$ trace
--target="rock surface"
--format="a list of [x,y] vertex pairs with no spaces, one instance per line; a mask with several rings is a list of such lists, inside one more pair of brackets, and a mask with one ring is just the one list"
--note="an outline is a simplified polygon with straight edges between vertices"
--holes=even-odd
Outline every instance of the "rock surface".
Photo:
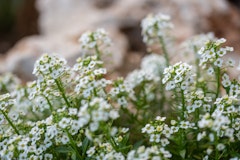
[[[36,5],[39,11],[39,21],[40,35],[27,37],[18,42],[11,50],[9,50],[5,57],[0,57],[0,72],[12,71],[22,78],[29,80],[33,78],[31,75],[34,61],[43,53],[58,53],[67,58],[71,65],[75,58],[80,55],[80,48],[77,41],[79,37],[84,31],[93,30],[100,27],[106,29],[114,42],[112,49],[113,54],[109,68],[117,70],[121,73],[125,73],[134,68],[132,60],[130,57],[134,57],[134,66],[137,66],[138,62],[145,53],[146,46],[142,43],[140,25],[141,19],[150,13],[156,13],[161,12],[171,15],[175,28],[172,33],[178,43],[189,37],[201,32],[217,31],[217,36],[223,36],[229,39],[230,45],[239,42],[239,22],[233,19],[240,19],[240,14],[237,10],[231,6],[224,0],[204,0],[200,1],[184,0],[173,0],[169,1],[163,0],[92,0],[85,1],[73,0],[38,0]],[[223,26],[227,22],[228,27]]]

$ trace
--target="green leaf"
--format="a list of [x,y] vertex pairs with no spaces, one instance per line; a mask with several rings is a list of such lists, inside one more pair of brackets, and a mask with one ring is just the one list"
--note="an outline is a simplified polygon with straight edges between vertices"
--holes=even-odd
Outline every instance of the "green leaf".
[[77,157],[75,152],[71,155],[71,159],[73,160],[77,160]]
[[122,144],[125,145],[126,145],[129,139],[129,134],[127,134],[127,135],[123,137],[123,139]]
[[143,144],[144,140],[139,140],[141,141],[136,142],[133,147],[133,149],[137,149],[139,147]]
[[89,142],[88,138],[85,137],[82,144],[82,155],[85,155],[86,152],[89,144]]
[[180,156],[184,159],[185,159],[186,151],[185,149],[180,151]]
[[55,150],[56,152],[63,153],[70,153],[75,151],[71,148],[73,147],[67,146],[58,146],[60,147],[56,147]]

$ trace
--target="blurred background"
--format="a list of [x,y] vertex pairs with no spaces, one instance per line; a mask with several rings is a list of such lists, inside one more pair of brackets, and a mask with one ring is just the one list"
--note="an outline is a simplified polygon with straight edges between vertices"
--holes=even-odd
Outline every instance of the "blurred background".
[[32,72],[34,61],[43,53],[59,53],[68,60],[70,64],[74,63],[76,57],[80,56],[80,48],[78,43],[78,39],[82,33],[88,30],[93,30],[97,28],[105,28],[113,40],[112,56],[107,69],[116,71],[117,76],[124,76],[131,70],[137,68],[141,59],[146,54],[146,47],[142,41],[140,23],[143,18],[150,13],[156,13],[160,12],[171,15],[175,28],[173,31],[173,36],[176,43],[181,43],[187,38],[197,34],[203,33],[214,32],[217,37],[223,37],[227,39],[227,45],[234,47],[237,56],[240,51],[240,0],[134,0],[0,0],[0,73],[12,72],[21,78],[27,81],[33,79]]

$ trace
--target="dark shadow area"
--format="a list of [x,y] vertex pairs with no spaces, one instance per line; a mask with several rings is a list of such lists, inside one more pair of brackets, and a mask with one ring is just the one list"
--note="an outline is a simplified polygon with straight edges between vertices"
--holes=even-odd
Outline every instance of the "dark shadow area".
[[146,51],[146,46],[143,42],[142,39],[143,39],[141,35],[141,29],[140,22],[135,21],[131,20],[124,20],[124,21],[120,27],[120,31],[127,37],[129,46],[128,51],[131,51],[145,53]]
[[229,2],[236,6],[240,9],[240,0],[228,0]]
[[24,37],[29,35],[38,34],[38,12],[35,7],[35,0],[0,0],[0,53],[2,54],[6,52],[20,39]]
[[96,0],[94,1],[93,2],[95,7],[99,9],[105,9],[111,6],[111,4],[112,6],[115,0]]

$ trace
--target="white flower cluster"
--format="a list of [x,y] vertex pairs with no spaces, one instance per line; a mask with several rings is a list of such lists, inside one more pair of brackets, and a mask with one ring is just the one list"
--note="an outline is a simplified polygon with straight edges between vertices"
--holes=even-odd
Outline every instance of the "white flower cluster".
[[[227,95],[217,99],[215,103],[215,107],[212,107],[212,111],[208,112],[205,113],[198,122],[199,129],[200,128],[205,130],[203,132],[198,134],[197,140],[199,141],[203,139],[206,140],[207,138],[210,143],[211,143],[215,142],[216,146],[215,146],[218,151],[224,151],[226,148],[226,143],[230,142],[233,143],[237,141],[240,141],[240,119],[238,116],[240,113],[240,107],[235,104],[238,104],[238,99],[234,96],[227,96]],[[227,139],[227,142],[223,141],[219,142],[220,138],[222,140]],[[212,155],[212,151],[210,152],[207,151],[208,155]],[[209,133],[209,129],[211,130]]]
[[210,112],[211,107],[212,97],[204,96],[204,92],[200,90],[192,92],[189,92],[191,93],[185,95],[185,96],[187,100],[185,101],[189,102],[186,108],[187,109],[187,113],[189,114],[194,113],[198,108],[198,110],[202,110],[202,109],[206,112]]
[[2,111],[7,110],[9,106],[13,105],[13,101],[14,102],[11,98],[11,96],[8,92],[7,94],[0,95],[0,110]]
[[[128,74],[126,78],[125,77],[124,86],[128,89],[127,92],[129,93],[129,97],[133,100],[135,100],[137,96],[138,97],[145,97],[145,98],[148,103],[146,106],[150,104],[156,97],[160,97],[162,96],[157,94],[157,90],[160,89],[161,85],[160,85],[163,72],[165,65],[165,59],[160,55],[158,55],[153,53],[149,55],[145,57],[144,57],[141,63],[141,68],[135,70]],[[134,90],[139,90],[137,89],[141,88],[141,92],[139,91],[140,95],[134,94]],[[155,89],[156,93],[153,93]]]
[[66,61],[64,58],[59,58],[58,56],[54,55],[51,56],[47,54],[44,54],[41,58],[37,60],[34,66],[33,74],[40,78],[51,79],[56,79],[58,78],[68,71],[69,68],[66,65],[67,62]]
[[141,69],[139,70],[135,70],[129,74],[128,75],[125,80],[125,84],[126,83],[132,88],[134,88],[139,85],[143,83],[151,81],[155,83],[159,83],[161,77],[164,69],[165,67],[165,59],[161,56],[153,53],[143,58],[142,62],[141,63]]
[[144,147],[146,146],[140,146],[137,150],[133,150],[128,153],[127,160],[144,160],[149,159],[156,160],[167,159],[171,159],[172,156],[171,153],[163,148],[159,148],[158,146]]
[[[108,34],[105,30],[101,28],[102,29],[98,29],[95,31],[90,31],[83,33],[81,37],[79,38],[80,46],[82,50],[82,52],[84,52],[88,54],[93,50],[97,51],[95,52],[100,52],[101,47],[102,48],[105,48],[111,45],[112,44],[112,40],[109,38]],[[96,53],[98,54],[100,53]]]
[[47,134],[43,128],[39,126],[46,124],[50,125],[49,124],[49,119],[44,120],[46,121],[40,121],[36,124],[40,125],[36,127],[34,123],[29,123],[29,126],[25,126],[25,128],[31,126],[32,128],[26,134],[9,136],[4,137],[4,139],[0,144],[0,154],[1,158],[10,159],[15,159],[13,158],[17,156],[13,154],[16,150],[19,154],[17,155],[18,159],[22,160],[29,159],[52,159],[54,155],[50,153],[46,150],[54,144],[52,142],[49,138],[48,140],[46,135],[45,140],[41,139]]
[[77,94],[83,94],[81,95],[85,98],[89,98],[92,95],[106,97],[106,92],[105,94],[104,88],[112,83],[110,80],[106,80],[105,78],[102,78],[107,72],[105,68],[101,67],[102,66],[102,62],[97,60],[97,58],[96,56],[92,56],[84,59],[79,58],[77,61],[77,63],[73,66],[73,70],[78,73],[75,79],[76,86],[74,90]]
[[[223,38],[212,41],[208,41],[205,45],[205,46],[200,49],[198,53],[200,56],[200,66],[206,67],[207,64],[212,63],[217,67],[222,67],[223,65],[223,61],[222,57],[228,52],[233,51],[233,48],[231,47],[221,47],[222,44],[226,42],[227,41]],[[226,64],[231,63],[230,65],[235,62],[229,62]],[[229,66],[228,64],[227,66]]]
[[147,123],[143,129],[142,127],[142,133],[146,133],[149,138],[149,142],[154,144],[158,144],[162,147],[165,147],[170,144],[170,141],[174,135],[176,135],[183,130],[194,129],[196,128],[194,123],[192,123],[188,121],[183,121],[177,122],[174,120],[171,121],[171,126],[167,125],[164,121],[165,121],[166,117],[163,117],[157,116],[155,120],[148,124]]
[[156,15],[149,14],[146,18],[142,20],[141,25],[142,29],[143,41],[146,43],[152,44],[153,43],[157,41],[157,42],[159,41],[159,37],[162,37],[166,35],[166,31],[173,28],[173,24],[170,21],[170,16],[163,14],[160,13]]
[[166,90],[172,90],[176,88],[179,88],[184,91],[188,89],[188,88],[194,81],[193,77],[194,75],[193,71],[192,70],[192,66],[188,65],[187,63],[179,62],[172,66],[170,66],[167,68],[165,68],[164,73],[163,71],[164,76],[161,83],[166,84]]
[[164,147],[170,143],[168,139],[173,134],[176,132],[178,132],[179,128],[174,126],[170,127],[166,124],[164,122],[166,118],[167,117],[163,117],[157,116],[154,122],[150,123],[151,124],[146,124],[144,128],[142,128],[142,133],[147,133],[150,138],[149,141],[152,143],[160,143],[162,147]]
[[115,81],[115,86],[112,87],[109,93],[110,93],[110,95],[113,99],[115,98],[117,102],[117,104],[121,107],[127,108],[128,104],[127,98],[128,96],[133,97],[134,97],[134,92],[132,88],[126,84],[123,83],[125,82],[121,79],[119,79]]
[[3,75],[0,78],[0,93],[2,92],[6,93],[7,92],[11,92],[15,90],[20,84],[20,80],[17,77],[10,73],[7,73]]
[[143,83],[147,82],[151,82],[151,81],[155,82],[159,81],[160,77],[154,76],[151,72],[147,72],[144,70],[135,70],[129,74],[126,78],[125,83],[127,83],[131,88],[135,88],[137,86],[141,85]]
[[163,56],[158,55],[158,54],[153,53],[151,54],[146,56],[142,59],[141,64],[141,69],[147,72],[148,73],[150,73],[156,77],[158,77],[162,76],[162,74],[164,70],[166,62],[164,61],[166,61]]
[[82,48],[87,48],[91,49],[97,46],[98,45],[102,45],[102,44],[106,45],[110,45],[111,44],[111,40],[108,36],[108,34],[105,30],[101,28],[102,29],[97,29],[96,31],[92,32],[89,31],[84,33],[79,39],[80,45],[81,43]]
[[99,144],[98,148],[96,148],[96,146],[91,147],[87,152],[88,157],[93,157],[94,155],[95,159],[99,160],[103,159],[105,160],[109,159],[120,160],[125,160],[125,157],[121,154],[123,153],[117,152],[115,151],[111,145],[112,144],[106,143],[102,143],[104,144]]
[[234,96],[238,97],[240,94],[240,85],[239,81],[233,80],[231,80],[228,74],[224,73],[222,76],[222,82],[221,80],[222,85],[226,90],[228,94],[228,95],[233,96]]
[[182,46],[185,47],[185,48],[190,50],[190,52],[197,50],[195,51],[197,51],[208,42],[210,41],[208,40],[213,41],[217,40],[216,39],[216,36],[215,38],[214,33],[211,32],[206,34],[201,34],[194,36],[193,37],[188,39],[182,43]]
[[[0,117],[1,124],[6,123],[0,129],[2,135],[4,129],[7,134],[2,138],[0,148],[0,158],[11,159],[15,157],[19,159],[52,159],[54,155],[48,152],[54,146],[73,145],[72,139],[78,137],[75,145],[81,148],[82,139],[87,138],[88,140],[100,142],[103,141],[106,133],[114,137],[116,133],[110,130],[108,132],[105,128],[114,122],[119,116],[118,110],[113,107],[108,98],[109,93],[107,93],[106,86],[112,82],[101,77],[106,73],[106,69],[101,67],[102,62],[96,60],[96,57],[90,57],[83,59],[79,59],[73,68],[68,67],[65,60],[56,56],[52,56],[45,54],[35,64],[34,72],[39,79],[28,84],[25,88],[21,88],[11,93],[13,98],[8,94],[0,95],[0,108],[3,114]],[[113,155],[108,154],[108,156],[117,156],[113,150]],[[28,115],[24,114],[19,114],[22,112],[28,112]],[[22,128],[25,128],[25,131],[17,131]],[[16,150],[19,154],[13,154]],[[31,116],[32,112],[36,117]],[[22,123],[25,117],[25,124]],[[12,99],[16,100],[15,103]]]
[[[48,156],[51,160],[53,157],[53,155],[48,153],[48,149],[56,145],[66,145],[71,143],[71,138],[77,134],[79,135],[83,134],[91,140],[93,140],[92,138],[93,132],[101,130],[98,128],[105,125],[111,118],[113,120],[119,117],[117,110],[111,110],[111,106],[107,102],[102,99],[97,99],[95,98],[89,105],[81,106],[80,109],[74,108],[69,108],[68,113],[64,108],[57,111],[59,115],[66,115],[58,120],[54,120],[56,117],[51,116],[43,120],[36,122],[37,123],[31,122],[30,125],[29,132],[23,135],[14,137],[14,139],[8,139],[7,136],[0,146],[1,150],[0,154],[2,158],[10,152],[11,154],[10,159],[12,159],[14,154],[8,150],[11,145],[14,145],[12,150],[17,150],[23,153],[19,154],[19,159],[35,158],[46,159]],[[81,129],[85,129],[85,133],[80,131]],[[81,141],[77,142],[80,144]],[[100,140],[98,138],[98,143]],[[111,135],[114,136],[114,134]]]
[[[65,90],[70,90],[66,87],[70,86],[71,82],[73,81],[71,77],[73,75],[73,71],[67,64],[66,60],[56,55],[51,55],[45,54],[37,60],[34,66],[33,74],[35,74],[36,75],[38,79],[29,84],[27,90],[28,97],[32,102],[32,111],[35,112],[41,112],[45,110],[49,110],[49,108],[52,112],[58,106],[64,105],[64,103],[69,106],[70,106],[69,101],[66,96]],[[54,105],[49,102],[54,100],[58,101],[59,102],[54,102],[59,105]]]
[[126,128],[119,129],[113,128],[113,132],[115,132],[111,135],[114,136],[112,140],[113,143],[98,143],[92,147],[89,148],[86,153],[89,158],[94,157],[96,158],[94,159],[112,159],[121,160],[125,160],[125,156],[120,152],[116,151],[115,147],[116,148],[123,149],[125,148],[121,148],[122,146],[126,141],[128,129]]
[[88,124],[89,127],[86,129],[86,133],[87,137],[91,140],[93,140],[92,133],[98,130],[102,123],[110,122],[113,120],[117,119],[119,116],[118,110],[114,109],[107,101],[101,98],[94,98],[87,106],[87,104],[81,107],[78,114],[80,126],[82,126]]

